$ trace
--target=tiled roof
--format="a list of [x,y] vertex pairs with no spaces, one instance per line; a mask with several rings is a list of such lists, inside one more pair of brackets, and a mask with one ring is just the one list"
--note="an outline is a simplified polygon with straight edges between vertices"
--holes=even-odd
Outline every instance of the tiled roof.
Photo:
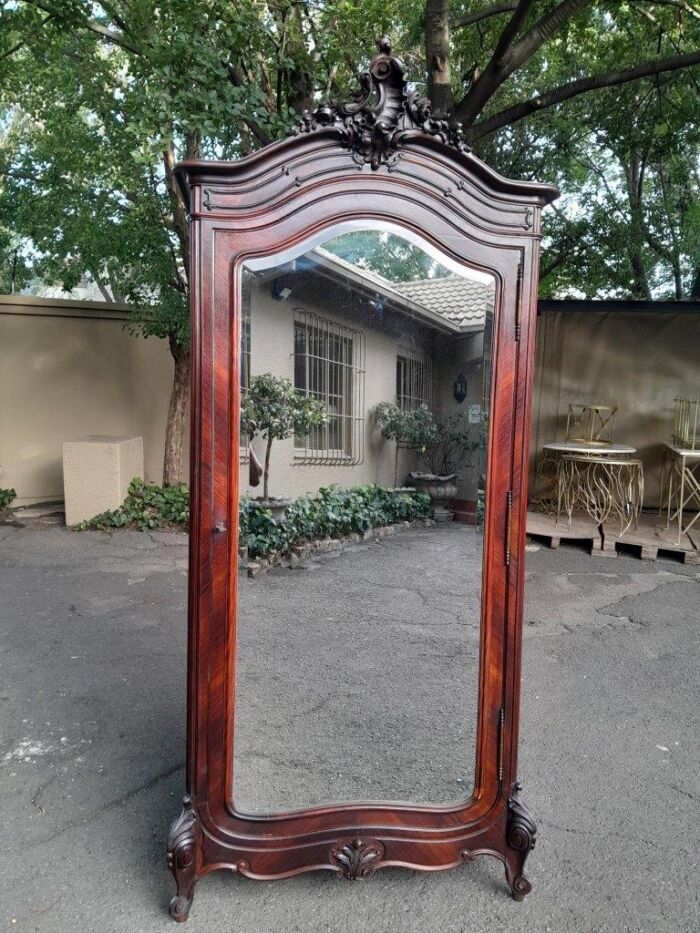
[[394,301],[400,306],[402,298],[408,299],[414,307],[444,318],[459,328],[474,330],[484,327],[487,309],[492,309],[494,301],[494,287],[492,282],[487,283],[460,275],[453,275],[398,283],[389,280],[374,271],[362,268],[318,246],[314,251],[335,267],[360,276],[368,283],[374,284],[386,294],[395,296]]
[[418,304],[462,326],[484,325],[486,309],[493,307],[494,297],[494,288],[492,283],[487,284],[476,280],[457,275],[452,275],[447,277],[421,280],[402,283],[392,283],[393,289]]

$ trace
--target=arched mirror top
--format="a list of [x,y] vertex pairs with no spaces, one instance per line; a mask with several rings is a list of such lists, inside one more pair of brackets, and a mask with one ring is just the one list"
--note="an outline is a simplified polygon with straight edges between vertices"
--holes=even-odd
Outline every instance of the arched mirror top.
[[[390,41],[384,36],[368,69],[360,75],[360,88],[352,102],[325,102],[312,112],[304,111],[288,138],[271,144],[235,162],[191,160],[180,163],[175,173],[191,213],[203,215],[268,213],[280,202],[294,201],[311,187],[348,188],[348,177],[358,189],[358,173],[363,173],[362,184],[377,190],[404,186],[442,201],[445,211],[466,215],[464,219],[505,235],[539,236],[539,210],[559,196],[558,190],[550,185],[507,179],[493,170],[471,152],[460,127],[444,117],[432,113],[431,101],[409,86],[403,61],[392,53]],[[199,196],[193,196],[193,188],[200,188]]]

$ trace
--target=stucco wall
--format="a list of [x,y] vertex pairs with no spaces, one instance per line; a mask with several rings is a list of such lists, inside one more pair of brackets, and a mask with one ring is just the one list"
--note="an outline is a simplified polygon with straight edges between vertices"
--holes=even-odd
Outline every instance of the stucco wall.
[[16,488],[20,503],[63,498],[62,443],[89,434],[143,436],[145,471],[147,479],[161,481],[165,424],[172,376],[172,362],[166,343],[155,338],[146,339],[129,335],[123,328],[128,310],[103,304],[8,296],[0,297],[0,486]]
[[656,311],[605,312],[606,311],[547,311],[538,318],[530,470],[530,485],[533,489],[536,462],[546,441],[564,440],[568,404],[589,403],[617,406],[614,441],[636,447],[643,462],[646,506],[658,505],[662,444],[670,438],[673,425],[674,396],[700,394],[700,314],[692,310],[676,313]]
[[[273,442],[270,475],[270,495],[283,497],[293,497],[329,484],[345,486],[374,482],[389,486],[394,484],[394,443],[382,439],[372,416],[372,410],[380,401],[393,401],[396,393],[396,358],[400,348],[408,343],[431,352],[433,339],[430,333],[403,317],[387,314],[373,315],[366,305],[359,307],[342,300],[348,296],[337,292],[326,282],[320,292],[318,279],[307,281],[305,287],[297,286],[288,301],[277,301],[268,287],[253,288],[251,296],[251,372],[253,376],[268,372],[294,380],[294,327],[295,309],[299,308],[360,331],[364,336],[365,403],[364,456],[362,463],[354,465],[331,464],[325,465],[305,462],[295,453],[294,438]],[[415,467],[415,455],[402,451],[400,455],[399,481],[403,482],[407,471]],[[248,486],[248,466],[241,464],[241,488],[253,496],[260,495],[262,487],[253,489]],[[262,463],[264,453],[264,440],[257,438],[253,445]]]
[[[135,435],[143,437],[145,475],[148,480],[160,481],[167,409],[172,377],[172,361],[165,341],[134,337],[124,329],[128,308],[94,303],[0,295],[0,486],[16,488],[19,504],[63,498],[62,442],[89,435]],[[376,311],[326,284],[321,293],[316,282],[298,286],[289,301],[277,302],[268,287],[254,291],[251,310],[251,373],[272,372],[293,379],[293,320],[297,306],[360,330],[365,336],[365,413],[363,462],[354,466],[309,464],[295,456],[293,438],[273,445],[270,492],[274,495],[293,496],[333,483],[344,486],[375,481],[390,486],[394,484],[394,446],[380,437],[371,413],[378,402],[396,398],[396,354],[409,344],[433,354],[433,388],[436,411],[444,413],[456,407],[452,397],[452,383],[461,370],[468,377],[469,395],[461,408],[480,400],[480,381],[473,377],[482,339],[478,334],[452,344],[402,315]],[[414,452],[400,451],[399,481],[403,483],[409,470],[418,467]],[[473,498],[475,470],[466,469],[460,495]],[[261,490],[248,488],[248,466],[241,464],[242,489],[256,496]],[[183,477],[188,478],[187,444]],[[256,450],[262,455],[262,441],[256,440]]]
[[[483,331],[456,338],[441,338],[438,343],[435,366],[440,391],[438,395],[436,413],[439,418],[447,418],[458,413],[466,422],[469,406],[483,406],[484,374],[484,362],[483,358],[484,336]],[[475,500],[479,476],[485,472],[485,451],[477,448],[468,455],[459,471],[457,486],[459,499]],[[454,399],[453,388],[454,382],[460,374],[464,374],[467,384],[467,396],[460,404]],[[471,437],[477,443],[480,438],[480,424],[468,425]]]

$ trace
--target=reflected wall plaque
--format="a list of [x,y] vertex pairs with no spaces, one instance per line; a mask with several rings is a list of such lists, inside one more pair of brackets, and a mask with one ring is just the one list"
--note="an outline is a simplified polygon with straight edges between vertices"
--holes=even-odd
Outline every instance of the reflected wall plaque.
[[191,267],[193,376],[186,805],[171,829],[167,855],[178,887],[170,909],[176,920],[187,919],[197,879],[217,868],[262,881],[320,869],[357,880],[389,866],[428,870],[455,867],[482,853],[502,860],[512,895],[520,900],[531,888],[522,870],[536,832],[516,783],[528,424],[541,208],[557,195],[552,187],[502,179],[470,153],[458,131],[431,114],[429,102],[407,88],[403,64],[383,39],[354,103],[322,106],[301,118],[296,134],[234,163],[184,162],[177,175],[193,221]]

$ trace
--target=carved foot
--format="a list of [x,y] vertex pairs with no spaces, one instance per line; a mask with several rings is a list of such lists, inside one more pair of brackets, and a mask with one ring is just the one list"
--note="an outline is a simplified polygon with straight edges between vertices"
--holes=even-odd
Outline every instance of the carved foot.
[[187,896],[178,894],[171,899],[169,906],[169,911],[171,915],[176,922],[185,922],[188,918],[189,913],[193,898],[193,891]]
[[194,894],[194,890],[197,879],[196,868],[196,854],[197,814],[191,797],[185,797],[183,801],[183,811],[173,823],[169,833],[167,854],[169,867],[176,881],[177,892],[170,902],[169,909],[171,916],[180,923],[187,920]]
[[518,796],[523,786],[519,783],[515,783],[512,787],[508,805],[507,831],[506,836],[507,842],[511,850],[506,860],[506,876],[513,898],[517,901],[522,901],[527,894],[532,890],[532,885],[524,874],[524,867],[528,854],[535,847],[536,826],[529,812]]

